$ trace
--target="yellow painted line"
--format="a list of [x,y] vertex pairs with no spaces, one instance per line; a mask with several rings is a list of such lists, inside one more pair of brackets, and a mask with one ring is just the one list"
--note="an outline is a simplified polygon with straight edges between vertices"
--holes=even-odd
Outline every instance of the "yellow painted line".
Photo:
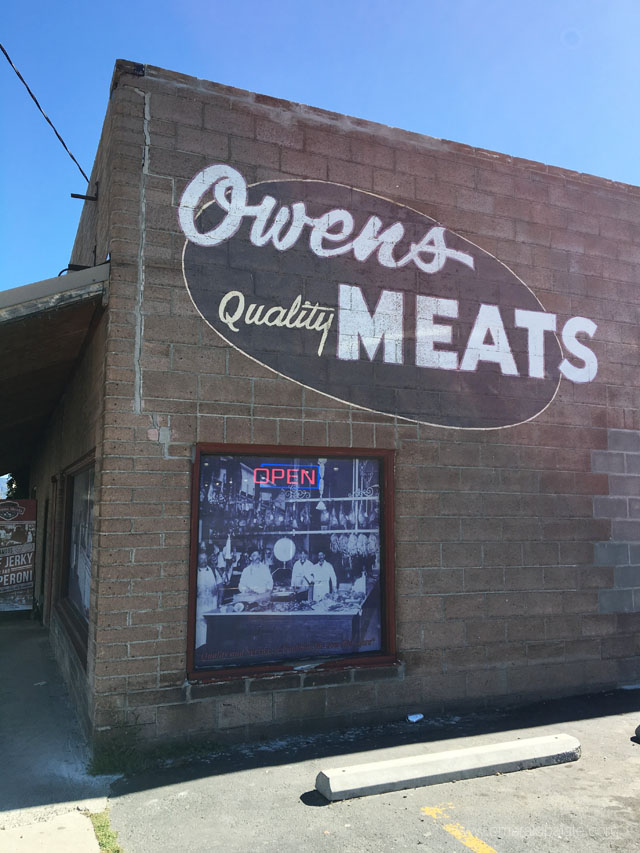
[[431,807],[423,807],[421,811],[435,820],[439,818],[448,818],[449,816],[446,811],[446,807],[453,808],[453,803],[449,803],[441,806]]
[[452,802],[438,806],[430,807],[423,807],[421,811],[432,818],[443,829],[475,853],[498,853],[495,849],[478,838],[460,824],[452,822],[444,823],[444,820],[450,821],[450,815],[448,810],[453,808]]
[[498,853],[495,849],[487,844],[467,830],[460,824],[452,823],[448,824],[443,824],[441,827],[464,845],[476,853]]

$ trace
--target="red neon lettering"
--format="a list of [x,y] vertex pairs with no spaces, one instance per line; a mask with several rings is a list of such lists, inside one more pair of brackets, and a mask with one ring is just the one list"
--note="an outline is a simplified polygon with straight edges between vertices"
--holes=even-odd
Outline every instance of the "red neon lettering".
[[315,485],[316,479],[316,469],[314,468],[309,471],[303,468],[301,471],[301,484],[304,484],[306,476],[309,485]]
[[310,486],[317,486],[317,472],[316,468],[311,466],[307,469],[301,466],[271,467],[262,466],[254,469],[254,483],[261,485],[277,485],[277,483],[283,481],[290,486],[297,486],[306,484]]

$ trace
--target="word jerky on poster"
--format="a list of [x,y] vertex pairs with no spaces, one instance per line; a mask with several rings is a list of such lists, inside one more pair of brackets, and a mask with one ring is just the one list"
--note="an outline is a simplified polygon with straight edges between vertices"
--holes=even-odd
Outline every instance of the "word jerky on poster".
[[36,500],[5,500],[0,502],[0,612],[14,610],[30,610],[32,606],[34,583],[35,532],[36,520]]
[[182,265],[187,288],[200,314],[227,342],[277,373],[343,402],[416,422],[460,428],[498,428],[536,418],[554,398],[562,376],[575,383],[591,382],[597,374],[597,356],[588,344],[598,328],[589,318],[575,316],[562,321],[544,308],[531,289],[498,259],[416,210],[348,186],[313,180],[268,181],[249,186],[238,170],[222,164],[205,167],[186,187],[179,208],[179,223],[186,237]]

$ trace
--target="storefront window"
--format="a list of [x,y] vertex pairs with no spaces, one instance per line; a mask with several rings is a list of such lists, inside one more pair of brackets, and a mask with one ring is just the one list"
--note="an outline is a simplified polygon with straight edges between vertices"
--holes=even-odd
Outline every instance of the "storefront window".
[[71,504],[69,517],[68,540],[69,545],[68,558],[68,577],[67,596],[77,612],[87,622],[89,615],[91,572],[91,557],[94,495],[94,469],[91,467],[83,470],[74,475],[69,485]]
[[256,665],[306,659],[381,655],[386,644],[385,591],[388,570],[384,556],[384,510],[385,458],[379,455],[303,454],[206,452],[203,448],[197,457],[192,578],[193,606],[193,662],[195,670]]

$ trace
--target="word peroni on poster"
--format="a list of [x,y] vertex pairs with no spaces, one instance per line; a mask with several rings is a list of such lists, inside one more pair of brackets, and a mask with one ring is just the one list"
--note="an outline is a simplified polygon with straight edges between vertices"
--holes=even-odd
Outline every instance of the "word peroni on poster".
[[5,500],[0,503],[0,611],[28,610],[32,608],[34,581],[36,525],[36,500]]

